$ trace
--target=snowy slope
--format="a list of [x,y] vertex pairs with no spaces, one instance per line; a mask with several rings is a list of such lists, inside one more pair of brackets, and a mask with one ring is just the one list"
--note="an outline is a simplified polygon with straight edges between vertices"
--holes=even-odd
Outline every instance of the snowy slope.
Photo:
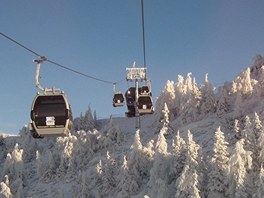
[[136,129],[136,118],[114,118],[98,122],[100,126],[95,129],[95,121],[88,120],[89,126],[80,126],[81,121],[76,124],[75,131],[68,137],[52,137],[41,139],[33,139],[27,127],[22,128],[19,136],[0,135],[0,167],[1,171],[0,196],[5,197],[63,197],[67,198],[78,197],[198,197],[264,197],[264,171],[262,167],[264,160],[264,129],[263,125],[264,113],[264,76],[263,57],[258,57],[255,62],[254,67],[245,69],[231,82],[227,82],[215,90],[206,75],[204,84],[198,86],[190,73],[185,77],[178,75],[178,82],[168,81],[157,100],[154,114],[142,116],[140,130]]

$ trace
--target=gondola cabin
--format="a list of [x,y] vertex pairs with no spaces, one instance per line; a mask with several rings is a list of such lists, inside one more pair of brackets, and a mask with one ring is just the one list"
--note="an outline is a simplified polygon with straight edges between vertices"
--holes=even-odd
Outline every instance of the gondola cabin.
[[118,92],[114,94],[113,101],[113,106],[116,107],[120,107],[124,105],[124,97],[122,93],[120,92]]
[[72,126],[72,114],[70,106],[64,94],[62,93],[52,93],[48,94],[38,93],[34,99],[32,104],[31,113],[32,129],[32,133],[33,137],[37,138],[52,135],[56,135],[61,136],[69,134]]
[[140,90],[140,95],[150,95],[151,97],[152,93],[150,91],[149,87],[147,86],[142,86]]
[[148,114],[152,114],[154,112],[153,107],[152,99],[151,96],[147,95],[141,95],[138,97],[137,108],[138,106],[138,111],[140,115]]
[[136,89],[135,87],[131,87],[126,91],[125,95],[126,101],[127,106],[134,106],[135,98],[135,93]]
[[135,87],[131,87],[126,91],[125,95],[127,108],[129,110],[126,112],[126,116],[129,117],[134,117],[135,115],[135,95],[136,89]]

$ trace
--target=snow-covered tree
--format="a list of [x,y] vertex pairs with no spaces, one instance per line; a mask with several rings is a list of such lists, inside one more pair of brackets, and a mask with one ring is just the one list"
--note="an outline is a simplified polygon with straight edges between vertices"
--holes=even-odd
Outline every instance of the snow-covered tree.
[[[4,162],[8,152],[7,146],[6,144],[6,140],[3,134],[0,134],[0,162]],[[2,178],[4,175],[1,174]],[[1,172],[1,168],[0,170]]]
[[200,158],[202,156],[199,156],[200,152],[200,148],[201,149],[199,145],[198,144],[194,142],[192,133],[188,130],[188,135],[187,148],[186,163],[189,164],[190,167],[194,167],[194,169],[197,168],[198,164],[199,164]]
[[255,111],[253,122],[252,125],[253,123],[253,133],[255,134],[255,138],[258,139],[259,139],[260,136],[262,132],[263,128],[263,126],[259,116]]
[[163,119],[160,121],[164,124],[162,125],[168,127],[170,121],[169,120],[169,112],[170,112],[166,103],[164,103],[164,109],[162,111],[163,115]]
[[259,143],[261,134],[264,132],[264,129],[261,121],[258,114],[255,111],[255,114],[252,125],[253,125],[253,132],[254,136],[255,150],[252,157],[253,159],[253,169],[255,169],[255,171],[259,171],[261,166],[261,161],[260,163],[259,158],[260,152],[262,148]]
[[118,176],[118,180],[116,181],[119,181],[117,185],[117,197],[120,198],[129,198],[131,194],[138,191],[139,187],[137,183],[133,177],[134,176],[130,174],[130,169],[129,171],[128,163],[125,155],[123,159],[123,164],[121,168]]
[[198,87],[194,78],[192,78],[192,74],[190,73],[188,73],[185,81],[186,91],[182,104],[182,122],[184,123],[188,123],[194,121],[198,119],[197,115],[198,115],[200,105],[201,97],[201,93]]
[[164,126],[160,131],[156,144],[155,149],[156,153],[155,151],[153,166],[150,171],[150,178],[148,184],[149,185],[151,190],[150,195],[152,195],[152,197],[156,197],[159,193],[161,189],[164,190],[164,186],[167,186],[169,181],[170,167],[170,155],[167,151],[167,144],[165,136],[167,128]]
[[4,180],[6,181],[2,181],[0,184],[0,197],[3,198],[13,198],[13,196],[9,187],[9,182],[8,175],[6,175]]
[[252,149],[254,142],[254,135],[252,129],[252,124],[249,116],[247,115],[245,118],[244,123],[244,127],[242,131],[242,135],[245,140],[245,148],[250,151],[253,151],[253,147]]
[[217,115],[221,117],[225,115],[226,113],[227,112],[231,110],[230,108],[231,104],[230,103],[228,91],[226,87],[227,86],[222,86],[221,88],[220,86],[218,93],[218,97],[216,105],[216,111]]
[[170,124],[170,112],[166,103],[164,103],[164,107],[162,111],[163,115],[161,121],[161,127],[157,130],[161,130],[162,127],[164,131],[165,132],[164,135],[170,137],[172,137],[173,133],[173,129],[171,125]]
[[94,110],[93,115],[94,122],[95,124],[95,128],[99,127],[98,126],[97,114],[96,110]]
[[208,78],[208,74],[206,74],[205,79],[205,81],[201,88],[201,105],[200,110],[201,114],[208,115],[208,113],[214,113],[216,110],[216,102],[213,90],[214,89],[212,84],[209,82]]
[[[203,178],[203,172],[200,172],[201,168],[199,163],[201,162],[200,149],[201,149],[199,145],[194,142],[192,133],[188,130],[187,149],[185,164],[183,170],[181,174],[178,178],[176,182],[176,197],[200,197],[200,191],[201,185]],[[199,171],[199,173],[196,172]]]
[[258,139],[258,147],[260,148],[259,155],[259,162],[262,167],[264,164],[264,129],[262,129],[262,131]]
[[258,124],[257,123],[258,126],[255,126],[255,123],[251,123],[249,116],[246,116],[245,119],[244,124],[244,128],[242,131],[242,133],[245,139],[245,143],[244,147],[246,151],[250,156],[252,161],[252,166],[249,171],[248,169],[247,181],[248,189],[248,193],[251,194],[255,191],[256,185],[255,183],[259,174],[260,166],[259,162],[258,164],[259,149],[257,144],[258,140],[257,136],[258,136],[257,132],[253,129],[256,127],[258,128],[260,127],[259,124],[260,124],[258,119],[259,118],[255,117],[255,120]]
[[71,162],[73,165],[73,167],[78,167],[81,169],[85,167],[93,155],[95,151],[99,148],[98,141],[98,136],[100,136],[100,134],[97,130],[86,132],[82,130],[80,131],[78,131],[76,135],[77,141],[74,145]]
[[43,170],[41,159],[41,156],[38,150],[36,152],[36,172],[39,177],[41,177],[44,171]]
[[240,129],[240,125],[239,120],[235,119],[234,122],[233,130],[232,130],[234,134],[234,137],[238,140],[242,138],[242,131]]
[[247,68],[243,71],[242,71],[240,75],[236,77],[235,81],[236,85],[236,90],[242,94],[243,95],[250,95],[252,93],[253,89],[251,81],[250,70],[250,68]]
[[87,131],[92,130],[94,129],[96,125],[96,120],[95,122],[94,116],[96,116],[96,114],[95,113],[93,117],[93,115],[92,110],[90,106],[88,106],[88,108],[84,114],[84,116],[82,112],[81,113],[79,119],[78,117],[74,119],[74,127],[73,125],[74,130],[78,131],[79,130],[83,130],[87,132]]
[[[163,119],[163,115],[162,111],[165,103],[167,104],[169,109],[174,109],[175,96],[174,83],[173,81],[167,81],[166,85],[165,85],[164,89],[160,95],[157,99],[156,103],[155,104],[155,121],[157,122],[158,126],[156,126],[158,129],[159,131],[160,127],[159,124],[162,119]],[[173,110],[172,114],[176,114],[177,113]]]
[[234,104],[235,112],[236,116],[240,116],[244,115],[248,113],[249,109],[245,108],[245,106],[250,106],[255,104],[248,105],[250,104],[253,92],[253,88],[255,83],[251,78],[251,75],[250,68],[247,68],[239,74],[233,82],[232,91],[233,96],[235,99]]
[[[73,156],[72,156],[74,151],[74,147],[77,141],[77,140],[76,136],[69,134],[69,136],[62,139],[61,138],[62,143],[64,146],[63,150],[61,154],[60,160],[60,164],[57,170],[57,177],[64,177],[68,172],[70,170],[72,171],[71,174],[74,175],[76,171],[73,171],[77,168],[73,162]],[[75,167],[70,167],[73,166]]]
[[73,119],[73,128],[72,126],[73,131],[79,131],[80,130],[81,120],[82,113],[81,112],[80,117],[77,117]]
[[246,116],[245,121],[245,126],[243,131],[245,135],[245,150],[249,153],[250,153],[252,160],[252,166],[250,170],[248,170],[248,174],[247,178],[249,186],[248,194],[249,193],[254,193],[256,189],[257,183],[256,183],[259,177],[261,165],[261,163],[259,160],[260,152],[262,148],[259,143],[260,139],[261,133],[263,133],[263,128],[261,122],[257,113],[256,112],[254,118],[251,123],[249,116]]
[[229,158],[228,147],[228,143],[225,139],[224,134],[219,127],[217,129],[215,133],[214,140],[214,144],[212,157],[210,163],[211,168],[209,174],[209,179],[207,188],[208,192],[208,198],[223,198],[227,196],[228,182],[227,184],[228,167]]
[[102,171],[101,178],[102,176],[102,193],[105,195],[113,195],[113,193],[117,185],[117,182],[115,177],[117,173],[117,166],[115,161],[110,155],[108,151],[107,152],[107,160],[105,165],[103,166]]
[[182,105],[184,101],[184,98],[186,94],[186,88],[184,80],[184,77],[182,75],[178,75],[178,79],[174,86],[175,92],[175,97],[176,95],[174,102],[173,108],[169,107],[169,108],[171,112],[174,116],[174,118],[177,118],[181,113],[182,109]]
[[156,144],[156,148],[155,148],[157,153],[162,155],[166,155],[167,153],[167,144],[166,139],[164,135],[167,133],[167,129],[166,126],[161,129],[159,134],[158,137]]
[[167,182],[163,180],[160,178],[158,179],[157,179],[156,183],[157,189],[157,193],[152,197],[163,198],[169,197],[170,192],[169,191]]
[[26,163],[35,160],[36,156],[35,156],[37,148],[37,144],[35,139],[32,136],[28,126],[24,126],[20,131],[20,136],[22,140],[22,144],[21,146],[23,150],[23,162]]
[[140,135],[140,130],[138,129],[135,134],[134,138],[133,147],[132,145],[133,149],[134,150],[142,150],[143,146],[141,142]]
[[147,149],[144,147],[143,146],[140,139],[140,130],[138,129],[135,134],[134,138],[134,142],[129,156],[128,157],[128,166],[131,174],[135,180],[135,182],[139,185],[137,186],[142,186],[143,182],[148,180],[150,175],[150,171],[153,161],[152,155],[152,151],[148,148]]
[[81,122],[82,126],[81,124],[81,130],[87,131],[92,130],[95,128],[95,123],[92,112],[91,107],[89,106],[87,111],[85,113],[82,121]]
[[19,149],[19,145],[17,144],[16,144],[14,149],[11,154],[9,152],[7,155],[4,165],[4,169],[3,173],[4,175],[8,175],[10,180],[13,181],[17,179],[18,178],[23,178],[23,170],[24,166],[23,159],[23,150],[21,149]]
[[186,152],[187,150],[185,141],[180,137],[180,132],[178,131],[175,138],[175,141],[173,141],[173,151],[172,153],[173,157],[172,164],[172,168],[171,172],[175,175],[175,179],[177,179],[182,171],[185,163],[186,157]]
[[195,198],[199,198],[201,197],[199,193],[199,187],[198,176],[195,169],[186,164],[179,178],[177,179],[176,184],[176,189],[177,189],[175,198],[176,197],[179,198],[188,198],[186,197]]
[[122,143],[125,139],[125,135],[124,134],[120,129],[118,125],[113,121],[112,117],[110,117],[110,119],[108,123],[104,126],[102,130],[101,130],[103,135],[104,135],[100,141],[103,145],[105,147],[111,146],[112,145],[116,143],[118,144]]
[[41,180],[45,181],[49,181],[55,178],[56,174],[56,171],[57,167],[52,153],[49,149],[48,151],[41,153],[38,150],[36,153],[37,171],[38,176]]
[[85,170],[81,171],[80,169],[77,175],[77,182],[76,186],[73,186],[73,190],[75,198],[76,197],[84,198],[89,197],[102,197],[102,193],[100,190],[100,189],[102,186],[102,181],[103,167],[102,160],[100,160],[97,163],[88,167]]
[[257,187],[256,191],[253,195],[252,197],[255,198],[263,198],[264,194],[264,170],[262,166],[261,165],[260,173],[258,179],[256,183]]
[[230,176],[229,181],[229,191],[230,197],[240,198],[243,197],[248,197],[249,195],[247,191],[247,187],[248,183],[247,178],[247,172],[251,167],[252,163],[252,159],[249,153],[244,150],[244,139],[241,139],[236,143],[233,154],[231,156],[229,163],[229,171],[230,169],[229,176]]

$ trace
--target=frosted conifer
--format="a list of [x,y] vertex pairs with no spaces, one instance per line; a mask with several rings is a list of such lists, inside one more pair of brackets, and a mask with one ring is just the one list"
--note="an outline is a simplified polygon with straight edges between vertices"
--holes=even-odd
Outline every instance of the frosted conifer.
[[203,173],[201,171],[198,175],[197,171],[200,171],[199,162],[201,161],[200,150],[200,146],[194,142],[193,137],[193,136],[189,130],[188,129],[188,134],[187,149],[185,165],[181,174],[178,178],[176,182],[176,196],[177,198],[186,197],[200,197],[200,192],[199,188],[201,188],[200,182],[203,178],[202,177]]
[[167,154],[167,144],[166,139],[164,135],[166,134],[168,129],[167,128],[166,126],[162,126],[164,127],[161,129],[159,134],[158,137],[156,144],[156,152],[158,152],[160,154]]
[[150,171],[150,178],[148,184],[151,188],[151,190],[150,194],[155,197],[157,194],[161,193],[161,187],[163,191],[164,190],[164,186],[168,185],[167,184],[170,171],[169,157],[169,153],[167,151],[167,144],[166,139],[164,136],[165,132],[166,134],[166,129],[163,129],[166,127],[163,127],[160,131],[156,144],[155,149],[154,161],[153,166]]
[[19,148],[18,144],[15,144],[15,147],[11,154],[9,152],[7,155],[4,165],[4,174],[8,174],[9,175],[9,179],[13,181],[18,178],[22,178],[23,176],[23,170],[24,166],[23,159],[23,150]]
[[9,182],[8,175],[5,176],[5,181],[1,182],[0,185],[0,197],[3,198],[13,198],[13,196],[9,187]]
[[192,133],[188,130],[188,135],[187,148],[187,152],[186,161],[190,167],[194,167],[194,169],[198,166],[199,162],[199,154],[200,146],[194,142]]
[[166,104],[171,108],[175,98],[174,82],[172,81],[167,81],[167,82],[162,92],[158,98],[155,105],[155,112],[159,112],[155,114],[157,114],[157,121],[161,119],[162,115],[162,110],[164,103],[168,103]]
[[213,85],[209,82],[208,78],[208,74],[206,74],[205,79],[204,85],[201,88],[201,113],[207,115],[209,113],[215,112],[216,108],[216,103],[214,94],[213,89]]
[[219,94],[216,106],[217,115],[222,117],[222,116],[226,115],[224,114],[230,110],[229,97],[227,89],[226,89],[224,85],[223,87],[220,87]]
[[215,133],[214,140],[214,144],[212,157],[210,162],[211,168],[211,169],[208,175],[209,175],[209,180],[207,188],[208,190],[208,198],[223,198],[227,196],[227,189],[228,185],[227,180],[229,156],[228,149],[228,143],[225,139],[224,134],[219,127],[217,129]]
[[150,169],[152,165],[152,160],[153,160],[150,152],[149,149],[145,149],[141,143],[139,134],[140,130],[137,130],[135,135],[134,137],[134,141],[133,145],[131,149],[132,149],[129,156],[128,157],[128,165],[130,172],[134,179],[134,181],[139,185],[137,186],[141,186],[143,181],[149,179],[150,171]]
[[264,196],[264,170],[262,166],[261,167],[257,182],[256,183],[257,187],[256,191],[253,195],[253,198],[263,198]]
[[198,180],[198,176],[195,169],[194,169],[187,164],[186,164],[180,177],[177,179],[176,184],[176,196],[174,197],[181,198],[185,198],[189,197],[194,198],[200,198],[199,184]]
[[173,160],[172,171],[175,175],[176,178],[178,178],[183,169],[186,158],[186,153],[187,149],[186,148],[186,144],[184,140],[180,137],[180,134],[178,130],[176,137],[174,142],[173,140],[173,151],[172,156],[173,154]]
[[105,166],[103,166],[102,178],[102,182],[103,194],[107,195],[112,194],[113,194],[114,188],[115,188],[117,184],[116,183],[115,174],[116,176],[116,164],[115,160],[111,157],[108,151],[107,152],[107,160]]
[[229,176],[230,176],[229,181],[229,192],[231,197],[239,198],[240,197],[245,197],[245,198],[249,196],[246,189],[247,185],[247,169],[250,169],[252,164],[252,159],[250,155],[244,150],[244,139],[241,139],[236,143],[234,151],[230,159],[229,164],[230,169]]
[[240,139],[242,138],[242,133],[240,129],[240,127],[239,120],[235,119],[234,124],[233,130],[234,134],[234,137],[239,140]]
[[135,180],[134,180],[132,175],[129,172],[128,162],[127,161],[126,156],[124,156],[123,160],[123,164],[120,170],[120,172],[118,178],[118,182],[119,180],[117,187],[118,191],[117,196],[119,198],[129,198],[131,194],[133,194],[138,191],[139,187]]
[[255,114],[254,119],[252,125],[253,123],[253,133],[255,136],[255,146],[256,150],[254,152],[252,157],[253,159],[253,169],[258,170],[259,172],[261,165],[261,161],[260,163],[259,158],[260,152],[262,148],[259,143],[261,134],[264,132],[264,128],[263,127],[260,119],[258,114],[255,111]]

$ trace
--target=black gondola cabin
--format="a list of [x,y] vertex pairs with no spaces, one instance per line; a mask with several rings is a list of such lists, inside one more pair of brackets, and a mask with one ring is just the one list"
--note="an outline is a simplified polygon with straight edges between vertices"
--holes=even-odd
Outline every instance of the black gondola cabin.
[[137,108],[138,106],[138,111],[140,115],[147,114],[152,114],[154,112],[153,107],[152,99],[151,96],[147,95],[141,95],[138,97]]
[[72,126],[72,114],[70,106],[64,94],[63,93],[55,94],[37,94],[33,101],[31,111],[32,130],[32,134],[34,138],[43,137],[49,135],[57,135],[61,136],[69,134]]
[[119,93],[115,93],[113,99],[113,106],[116,107],[120,107],[124,105],[124,97],[122,93],[118,92]]

